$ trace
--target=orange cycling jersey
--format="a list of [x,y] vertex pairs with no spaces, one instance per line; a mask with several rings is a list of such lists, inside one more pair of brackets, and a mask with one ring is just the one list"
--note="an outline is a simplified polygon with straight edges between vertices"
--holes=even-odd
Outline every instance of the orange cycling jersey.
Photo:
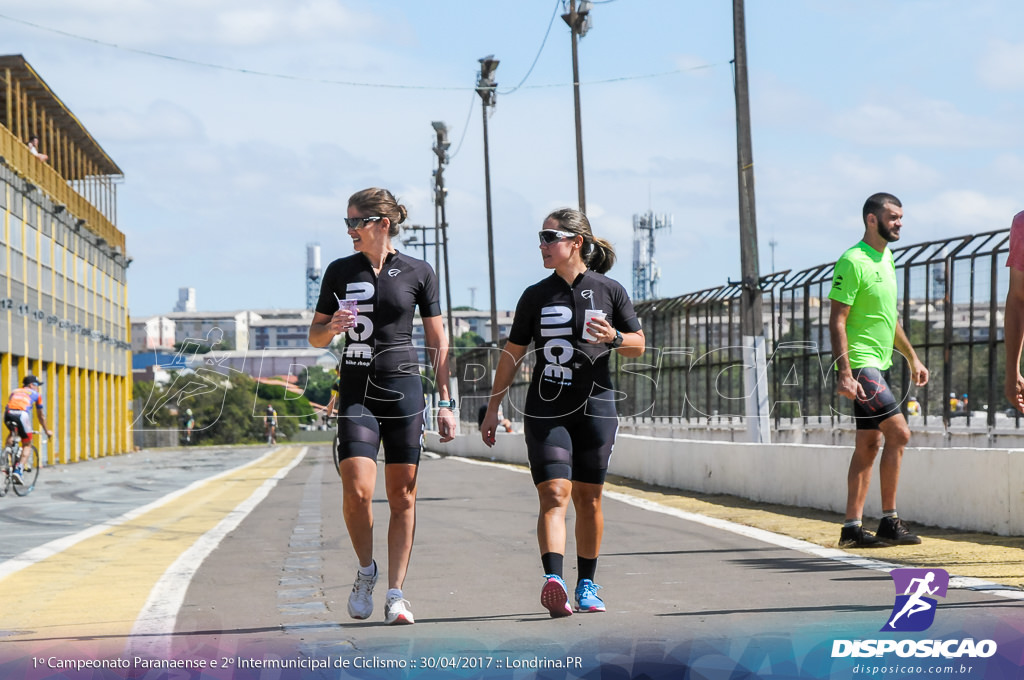
[[22,387],[14,390],[10,395],[8,399],[7,406],[8,410],[18,410],[25,411],[30,410],[34,402],[38,402],[36,407],[42,409],[42,402],[41,395],[33,390],[28,388]]

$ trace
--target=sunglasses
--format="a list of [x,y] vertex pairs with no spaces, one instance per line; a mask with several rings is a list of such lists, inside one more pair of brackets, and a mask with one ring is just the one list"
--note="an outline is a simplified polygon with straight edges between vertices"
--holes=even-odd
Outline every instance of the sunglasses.
[[378,216],[372,216],[368,217],[344,218],[344,222],[349,229],[357,229],[361,228],[370,222],[382,220],[382,217]]
[[542,230],[538,232],[541,245],[549,245],[564,239],[575,238],[576,234],[557,230]]

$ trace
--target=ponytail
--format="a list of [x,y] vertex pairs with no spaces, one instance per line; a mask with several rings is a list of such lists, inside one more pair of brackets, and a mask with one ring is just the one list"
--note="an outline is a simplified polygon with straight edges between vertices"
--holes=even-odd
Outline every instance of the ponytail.
[[585,259],[588,268],[598,273],[603,274],[610,270],[615,263],[616,257],[613,246],[607,240],[594,236],[591,249]]

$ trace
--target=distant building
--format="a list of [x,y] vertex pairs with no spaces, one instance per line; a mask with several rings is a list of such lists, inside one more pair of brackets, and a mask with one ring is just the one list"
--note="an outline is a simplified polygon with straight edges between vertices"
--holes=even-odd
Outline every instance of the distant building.
[[[295,373],[294,367],[320,365],[332,370],[338,362],[329,351],[309,346],[308,333],[314,312],[303,309],[259,309],[222,312],[174,312],[132,321],[133,345],[137,354],[134,364],[137,375],[142,376],[141,371],[153,365],[172,370],[200,361],[213,361],[214,366],[240,371],[258,379]],[[456,337],[470,331],[479,334],[486,342],[490,336],[490,312],[470,310],[453,312],[453,330]],[[513,312],[499,311],[498,316],[501,339],[507,337],[512,322]],[[413,345],[425,348],[422,320],[416,315],[413,328]],[[204,354],[195,354],[195,346],[212,346],[214,351]],[[171,364],[175,353],[184,358],[181,366]],[[447,331],[447,319],[443,317],[443,325]],[[425,353],[420,356],[426,365]]]
[[257,312],[260,318],[251,322],[249,348],[257,350],[272,348],[310,348],[308,334],[313,312],[305,310],[297,310],[286,314],[275,314],[268,312]]
[[218,349],[235,350],[245,350],[249,344],[250,325],[260,317],[254,312],[245,310],[229,312],[171,312],[164,316],[175,323],[175,343],[179,345],[184,342],[192,341]]
[[[126,452],[129,447],[131,382],[127,282],[128,259],[124,234],[116,227],[116,183],[123,178],[123,172],[65,104],[21,55],[0,56],[0,92],[7,106],[0,106],[0,237],[0,390],[4,397],[30,372],[41,378],[48,422],[57,434],[40,449],[46,463],[68,462]],[[29,151],[26,142],[31,135],[38,135],[45,160]]]
[[166,316],[152,316],[131,324],[132,332],[132,350],[134,354],[159,351],[173,351],[176,340],[176,323]]
[[[452,312],[453,326],[453,334],[458,337],[468,330],[480,335],[486,343],[492,342],[491,333],[491,318],[489,310],[456,310]],[[499,338],[495,341],[499,343],[507,337],[513,321],[514,312],[507,310],[498,310],[496,314],[498,324]]]
[[306,295],[306,307],[309,311],[314,309],[320,292],[322,278],[321,257],[321,249],[319,243],[307,243]]
[[179,293],[178,300],[174,309],[175,312],[189,312],[191,313],[196,311],[196,293],[195,288],[184,287],[179,289]]
[[242,351],[216,351],[193,356],[188,363],[190,368],[204,367],[222,374],[228,374],[232,371],[240,372],[256,379],[264,379],[282,376],[295,376],[305,368],[319,365],[330,371],[338,366],[338,359],[329,349],[307,348],[305,349],[273,349]]

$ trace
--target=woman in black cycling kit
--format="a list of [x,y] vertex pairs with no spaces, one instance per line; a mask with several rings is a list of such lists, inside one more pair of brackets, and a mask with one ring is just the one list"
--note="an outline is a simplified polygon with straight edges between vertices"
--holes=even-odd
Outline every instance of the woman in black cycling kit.
[[427,263],[399,252],[391,245],[408,213],[389,191],[372,187],[350,197],[345,222],[356,253],[332,262],[326,269],[308,338],[313,346],[326,347],[342,332],[346,338],[340,364],[340,389],[337,402],[339,471],[343,482],[343,516],[360,566],[347,607],[351,617],[365,620],[372,612],[372,591],[377,579],[377,565],[373,558],[373,523],[371,506],[376,481],[378,449],[384,445],[386,493],[390,508],[388,535],[388,591],[385,604],[385,621],[390,624],[415,622],[402,591],[414,537],[416,485],[424,420],[424,401],[418,354],[412,343],[414,308],[419,310],[439,395],[438,428],[442,443],[454,438],[456,425],[449,393],[448,341],[443,328],[436,275]]
[[605,612],[594,579],[603,531],[602,490],[618,424],[609,366],[612,350],[630,358],[643,354],[646,342],[628,294],[619,283],[603,275],[613,265],[616,255],[608,242],[593,236],[587,216],[574,209],[561,209],[546,217],[539,235],[544,268],[555,270],[552,275],[525,290],[518,303],[510,333],[496,369],[493,390],[481,428],[482,440],[490,447],[495,441],[498,408],[531,342],[535,343],[536,362],[524,409],[524,431],[531,471],[539,496],[538,538],[545,578],[540,600],[554,618],[573,614],[562,575],[566,538],[565,518],[570,498],[576,511],[577,584],[575,591],[576,611]]

